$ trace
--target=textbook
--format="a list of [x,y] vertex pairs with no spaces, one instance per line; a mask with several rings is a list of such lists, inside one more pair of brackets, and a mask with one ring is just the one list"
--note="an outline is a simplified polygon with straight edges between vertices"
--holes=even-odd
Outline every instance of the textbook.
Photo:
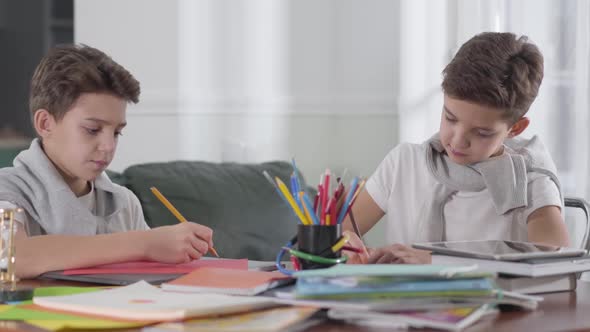
[[293,282],[291,278],[277,271],[270,272],[264,271],[258,271],[238,270],[218,268],[201,268],[190,273],[180,277],[174,280],[161,285],[162,289],[169,291],[186,292],[201,292],[240,295],[256,295],[269,289],[284,285]]
[[575,290],[577,285],[577,276],[574,272],[569,274],[540,277],[525,277],[505,276],[501,276],[496,279],[496,283],[501,289],[526,294],[535,294]]
[[456,265],[463,264],[471,266],[475,264],[478,268],[478,270],[517,276],[534,277],[549,276],[590,271],[590,256],[584,256],[572,258],[533,259],[515,262],[490,260],[442,255],[432,255],[432,263],[441,265],[448,264]]
[[33,303],[45,308],[67,311],[68,312],[94,315],[132,321],[150,321],[155,322],[181,320],[189,318],[242,312],[276,306],[272,299],[257,297],[243,297],[218,294],[193,294],[168,292],[144,282],[143,280],[132,285],[88,293],[60,296],[34,297]]

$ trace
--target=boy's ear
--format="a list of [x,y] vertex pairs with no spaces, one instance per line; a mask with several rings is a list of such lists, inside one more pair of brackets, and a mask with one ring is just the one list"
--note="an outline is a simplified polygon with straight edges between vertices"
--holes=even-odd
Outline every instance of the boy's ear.
[[41,138],[46,138],[50,137],[52,133],[56,123],[55,119],[51,113],[44,109],[40,109],[35,112],[33,120],[34,126],[36,131]]
[[528,126],[530,122],[529,118],[525,117],[522,117],[515,123],[511,126],[509,130],[508,137],[511,138],[515,137],[521,134]]

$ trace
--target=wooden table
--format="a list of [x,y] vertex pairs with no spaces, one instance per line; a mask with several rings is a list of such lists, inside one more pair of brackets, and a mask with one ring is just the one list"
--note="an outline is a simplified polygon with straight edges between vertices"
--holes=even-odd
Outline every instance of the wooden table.
[[[576,292],[564,292],[547,294],[543,295],[544,299],[536,311],[528,312],[521,311],[503,312],[495,316],[486,318],[464,331],[585,331],[590,331],[590,283],[581,281],[578,285]],[[370,332],[390,331],[389,329],[365,327],[326,321],[303,330],[307,332],[355,331]],[[36,287],[43,286],[87,286],[87,284],[63,281],[27,280],[22,284]],[[7,331],[41,331],[40,329],[24,323],[0,322],[0,330]]]

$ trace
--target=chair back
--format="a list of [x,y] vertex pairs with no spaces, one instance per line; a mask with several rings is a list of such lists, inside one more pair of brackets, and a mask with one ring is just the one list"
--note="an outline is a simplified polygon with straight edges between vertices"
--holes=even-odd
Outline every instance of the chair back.
[[590,229],[590,206],[587,201],[581,198],[571,197],[566,197],[565,200],[565,211],[564,211],[566,227],[570,236],[570,244],[572,247],[583,248],[590,251],[589,235]]

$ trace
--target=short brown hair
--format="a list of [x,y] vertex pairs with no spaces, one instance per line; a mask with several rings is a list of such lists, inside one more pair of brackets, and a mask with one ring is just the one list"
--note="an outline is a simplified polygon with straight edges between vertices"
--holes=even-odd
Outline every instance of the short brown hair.
[[514,123],[525,114],[536,97],[543,78],[543,56],[537,47],[528,41],[526,36],[518,37],[511,33],[486,32],[477,35],[462,45],[458,52],[444,70],[442,86],[444,93],[455,98],[504,110],[506,118]]
[[57,119],[61,120],[66,113],[82,93],[107,93],[121,98],[129,102],[137,103],[139,101],[140,87],[139,82],[123,67],[117,63],[110,57],[98,49],[83,45],[61,45],[50,50],[47,55],[42,58],[32,77],[30,89],[29,108],[32,119],[36,110],[45,109]]

